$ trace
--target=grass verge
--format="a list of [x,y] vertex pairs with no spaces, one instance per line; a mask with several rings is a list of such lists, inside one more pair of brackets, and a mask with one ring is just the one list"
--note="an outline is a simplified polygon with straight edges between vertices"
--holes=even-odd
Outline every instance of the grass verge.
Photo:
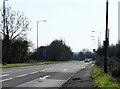
[[20,63],[8,64],[4,66],[2,65],[1,64],[0,68],[6,68],[17,67],[30,66],[40,65],[51,64],[63,63],[72,62],[70,61],[48,61],[44,62],[34,63]]
[[114,83],[113,79],[110,75],[106,74],[104,74],[103,70],[99,67],[95,65],[93,68],[92,74],[92,78],[93,78],[95,83],[95,87],[98,87],[98,89],[101,88],[105,88],[103,89],[107,88],[118,89],[120,89],[120,85],[115,83]]

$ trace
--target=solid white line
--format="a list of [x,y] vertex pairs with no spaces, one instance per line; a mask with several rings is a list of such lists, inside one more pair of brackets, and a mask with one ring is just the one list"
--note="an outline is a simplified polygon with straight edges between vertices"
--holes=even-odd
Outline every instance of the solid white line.
[[18,77],[23,77],[29,74],[25,74],[17,76]]
[[10,74],[4,74],[6,75],[1,75],[0,77],[8,76]]
[[37,71],[33,72],[29,74],[34,74],[39,72]]
[[1,82],[7,81],[12,79],[14,78],[9,78],[7,79],[1,80],[0,82]]
[[47,75],[38,79],[45,79],[51,76],[49,75]]

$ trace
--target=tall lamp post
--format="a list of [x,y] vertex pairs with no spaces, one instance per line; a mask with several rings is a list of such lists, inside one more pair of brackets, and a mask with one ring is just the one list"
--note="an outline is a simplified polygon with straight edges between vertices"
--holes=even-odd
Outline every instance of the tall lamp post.
[[[93,38],[92,40],[93,40],[94,43],[93,44],[94,47],[93,47],[94,57],[96,62],[96,50],[97,48],[95,48],[95,45],[97,42],[96,43],[95,36],[89,36]],[[94,38],[93,37],[94,37]]]
[[[99,32],[98,41],[98,47],[101,47],[101,32]],[[98,32],[96,31],[91,31],[94,32]]]
[[48,20],[39,20],[41,21],[37,21],[37,51],[38,49],[38,23],[41,22],[46,22]]
[[108,6],[109,2],[110,1],[106,0],[106,29],[105,33],[106,31],[105,35],[105,39],[104,44],[105,48],[105,52],[104,65],[104,73],[107,73],[107,66],[108,54],[109,40],[109,35],[108,22]]

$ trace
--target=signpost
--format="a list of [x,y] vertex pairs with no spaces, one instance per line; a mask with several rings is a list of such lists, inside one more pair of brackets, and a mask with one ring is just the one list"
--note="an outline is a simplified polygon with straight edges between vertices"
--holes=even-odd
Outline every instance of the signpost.
[[45,61],[47,56],[47,51],[45,50],[43,50],[43,54]]

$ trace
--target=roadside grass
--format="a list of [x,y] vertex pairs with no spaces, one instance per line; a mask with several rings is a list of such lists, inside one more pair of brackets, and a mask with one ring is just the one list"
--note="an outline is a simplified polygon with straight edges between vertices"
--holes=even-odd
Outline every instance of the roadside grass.
[[95,65],[93,68],[92,74],[92,78],[93,78],[95,83],[95,87],[98,87],[98,89],[101,88],[105,88],[103,89],[107,88],[105,89],[109,88],[116,89],[120,89],[120,85],[114,82],[112,77],[108,74],[104,74],[103,70],[99,67]]
[[30,66],[40,65],[51,64],[64,63],[71,62],[71,60],[69,61],[48,61],[35,63],[20,63],[8,64],[4,66],[2,65],[1,64],[0,68],[6,68],[17,67]]

